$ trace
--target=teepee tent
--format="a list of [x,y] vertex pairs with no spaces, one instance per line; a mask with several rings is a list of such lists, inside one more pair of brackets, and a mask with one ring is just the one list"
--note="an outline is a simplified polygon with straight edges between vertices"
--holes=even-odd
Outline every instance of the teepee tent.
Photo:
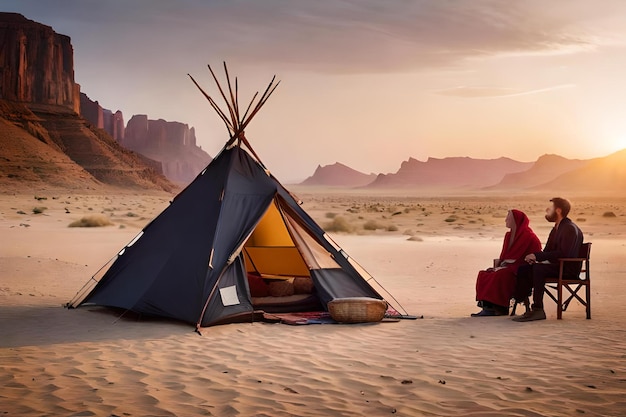
[[276,88],[275,77],[257,101],[255,95],[243,116],[239,115],[237,79],[233,91],[227,69],[224,64],[228,89],[224,91],[210,66],[210,71],[227,106],[227,112],[222,111],[211,97],[191,78],[209,101],[229,130],[230,138],[215,159],[154,219],[79,291],[68,307],[97,305],[120,308],[143,314],[172,318],[195,324],[197,328],[218,324],[251,319],[254,311],[263,308],[251,295],[249,275],[280,280],[289,277],[310,277],[314,287],[313,293],[290,298],[283,311],[324,310],[328,302],[337,298],[364,297],[383,299],[380,293],[385,290],[328,236],[302,208],[299,203],[264,166],[244,136],[244,129]]

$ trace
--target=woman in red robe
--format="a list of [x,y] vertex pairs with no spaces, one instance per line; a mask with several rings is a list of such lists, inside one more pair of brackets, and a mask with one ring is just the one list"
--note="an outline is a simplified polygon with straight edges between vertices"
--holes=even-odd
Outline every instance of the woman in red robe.
[[510,230],[505,234],[502,250],[499,259],[494,261],[494,267],[479,272],[476,284],[476,298],[479,307],[483,307],[481,312],[472,314],[472,317],[507,315],[510,302],[514,291],[517,270],[524,262],[524,258],[527,254],[541,251],[541,244],[539,239],[529,226],[529,220],[525,213],[514,209],[509,211],[506,220],[506,225]]

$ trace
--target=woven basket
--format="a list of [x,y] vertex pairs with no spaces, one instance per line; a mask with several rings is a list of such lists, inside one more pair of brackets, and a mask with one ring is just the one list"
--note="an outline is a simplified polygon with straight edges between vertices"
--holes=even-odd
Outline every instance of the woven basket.
[[353,298],[340,298],[329,301],[327,305],[332,318],[336,321],[342,323],[356,323],[377,322],[382,320],[384,316],[388,306],[386,301],[365,297],[357,297]]

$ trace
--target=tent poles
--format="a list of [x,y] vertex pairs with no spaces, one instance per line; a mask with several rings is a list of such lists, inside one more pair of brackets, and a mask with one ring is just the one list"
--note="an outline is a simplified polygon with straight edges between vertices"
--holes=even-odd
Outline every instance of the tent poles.
[[224,92],[220,83],[212,69],[210,65],[208,65],[208,68],[213,78],[224,101],[225,102],[231,117],[232,123],[235,128],[238,128],[236,119],[234,111]]

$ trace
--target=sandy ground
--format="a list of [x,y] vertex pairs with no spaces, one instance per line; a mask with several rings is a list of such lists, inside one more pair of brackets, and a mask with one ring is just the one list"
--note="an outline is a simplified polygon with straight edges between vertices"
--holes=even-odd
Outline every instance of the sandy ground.
[[[412,416],[626,416],[626,204],[614,199],[576,201],[574,215],[592,243],[593,319],[585,320],[583,307],[574,303],[558,322],[554,305],[547,304],[548,321],[518,324],[505,317],[473,319],[475,274],[499,254],[507,206],[527,210],[539,236],[545,241],[550,226],[541,217],[545,204],[542,199],[524,199],[522,204],[495,198],[431,199],[376,198],[330,195],[304,196],[309,210],[322,224],[342,215],[354,227],[350,234],[336,233],[334,238],[413,314],[425,316],[422,320],[366,325],[315,325],[299,327],[264,323],[224,325],[207,329],[199,337],[188,324],[159,320],[136,321],[101,309],[68,310],[61,308],[93,274],[167,204],[168,196],[109,195],[75,196],[48,194],[45,200],[35,200],[33,195],[0,196],[0,415],[19,416],[170,416],[203,415],[226,416],[376,416],[389,415]],[[93,213],[108,217],[114,225],[96,228],[68,228],[68,223]],[[361,225],[370,220],[398,227],[366,231]],[[33,207],[48,207],[40,214],[32,214]],[[616,217],[602,216],[612,210]]]

